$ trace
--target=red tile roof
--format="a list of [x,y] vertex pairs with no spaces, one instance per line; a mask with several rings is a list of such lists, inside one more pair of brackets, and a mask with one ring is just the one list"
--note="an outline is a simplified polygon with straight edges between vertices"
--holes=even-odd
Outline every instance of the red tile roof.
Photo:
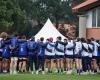
[[100,5],[100,0],[88,0],[78,5],[71,9],[73,9],[73,12],[78,13],[76,12],[85,11],[92,8],[93,7]]

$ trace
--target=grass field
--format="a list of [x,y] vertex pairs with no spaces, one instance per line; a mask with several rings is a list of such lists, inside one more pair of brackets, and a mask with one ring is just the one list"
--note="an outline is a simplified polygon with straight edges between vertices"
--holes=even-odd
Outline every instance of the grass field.
[[90,75],[79,75],[73,74],[73,75],[59,74],[49,74],[41,75],[43,74],[37,75],[32,74],[34,75],[31,74],[21,74],[13,75],[5,74],[1,74],[0,76],[0,80],[100,80],[100,74]]

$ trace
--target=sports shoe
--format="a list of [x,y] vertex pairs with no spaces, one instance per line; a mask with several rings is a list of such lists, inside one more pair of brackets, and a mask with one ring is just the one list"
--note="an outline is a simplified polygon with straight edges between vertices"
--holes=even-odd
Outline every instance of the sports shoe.
[[7,71],[5,70],[2,72],[7,73]]
[[17,71],[14,71],[13,74],[17,74]]
[[48,68],[45,68],[45,71],[48,72]]
[[80,73],[83,75],[87,75],[89,73],[85,72]]
[[39,72],[38,73],[38,69],[36,72],[37,76]]
[[12,70],[10,70],[10,74],[13,74]]
[[32,74],[34,74],[33,70],[31,73]]
[[66,74],[71,74],[71,73],[70,69],[69,71],[66,71]]
[[43,76],[45,73],[43,70],[42,72]]

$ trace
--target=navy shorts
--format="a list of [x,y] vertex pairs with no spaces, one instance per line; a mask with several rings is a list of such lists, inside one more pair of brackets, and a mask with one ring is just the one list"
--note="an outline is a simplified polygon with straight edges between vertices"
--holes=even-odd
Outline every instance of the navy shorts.
[[14,52],[15,53],[11,53],[11,57],[18,57],[18,53]]
[[97,62],[99,65],[100,61],[100,56],[98,56],[97,58]]
[[2,57],[0,57],[0,61],[2,61]]
[[75,57],[72,55],[65,55],[66,59],[67,58],[73,59]]
[[22,58],[27,58],[29,56],[27,55],[20,55],[17,57]]
[[100,56],[93,56],[92,59],[94,59],[98,62],[96,63],[100,63]]
[[77,54],[76,55],[75,53],[74,58],[79,59],[83,58],[82,57],[81,55]]
[[2,52],[0,52],[0,57],[2,57]]
[[2,52],[0,52],[0,61],[2,61]]
[[45,58],[46,59],[51,59],[49,60],[54,59],[55,59],[55,56],[50,56],[46,55]]
[[96,59],[100,56],[93,56],[92,59]]
[[64,55],[56,55],[56,59],[64,59]]

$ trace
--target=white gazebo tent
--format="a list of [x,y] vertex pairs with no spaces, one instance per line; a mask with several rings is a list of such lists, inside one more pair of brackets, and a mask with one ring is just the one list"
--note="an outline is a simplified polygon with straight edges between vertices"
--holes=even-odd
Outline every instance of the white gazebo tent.
[[44,26],[42,28],[35,36],[35,40],[40,39],[42,37],[44,37],[45,40],[48,38],[52,37],[55,42],[57,40],[55,39],[59,36],[63,37],[62,38],[62,40],[66,38],[66,37],[63,36],[54,26],[50,20],[51,19],[48,19]]

